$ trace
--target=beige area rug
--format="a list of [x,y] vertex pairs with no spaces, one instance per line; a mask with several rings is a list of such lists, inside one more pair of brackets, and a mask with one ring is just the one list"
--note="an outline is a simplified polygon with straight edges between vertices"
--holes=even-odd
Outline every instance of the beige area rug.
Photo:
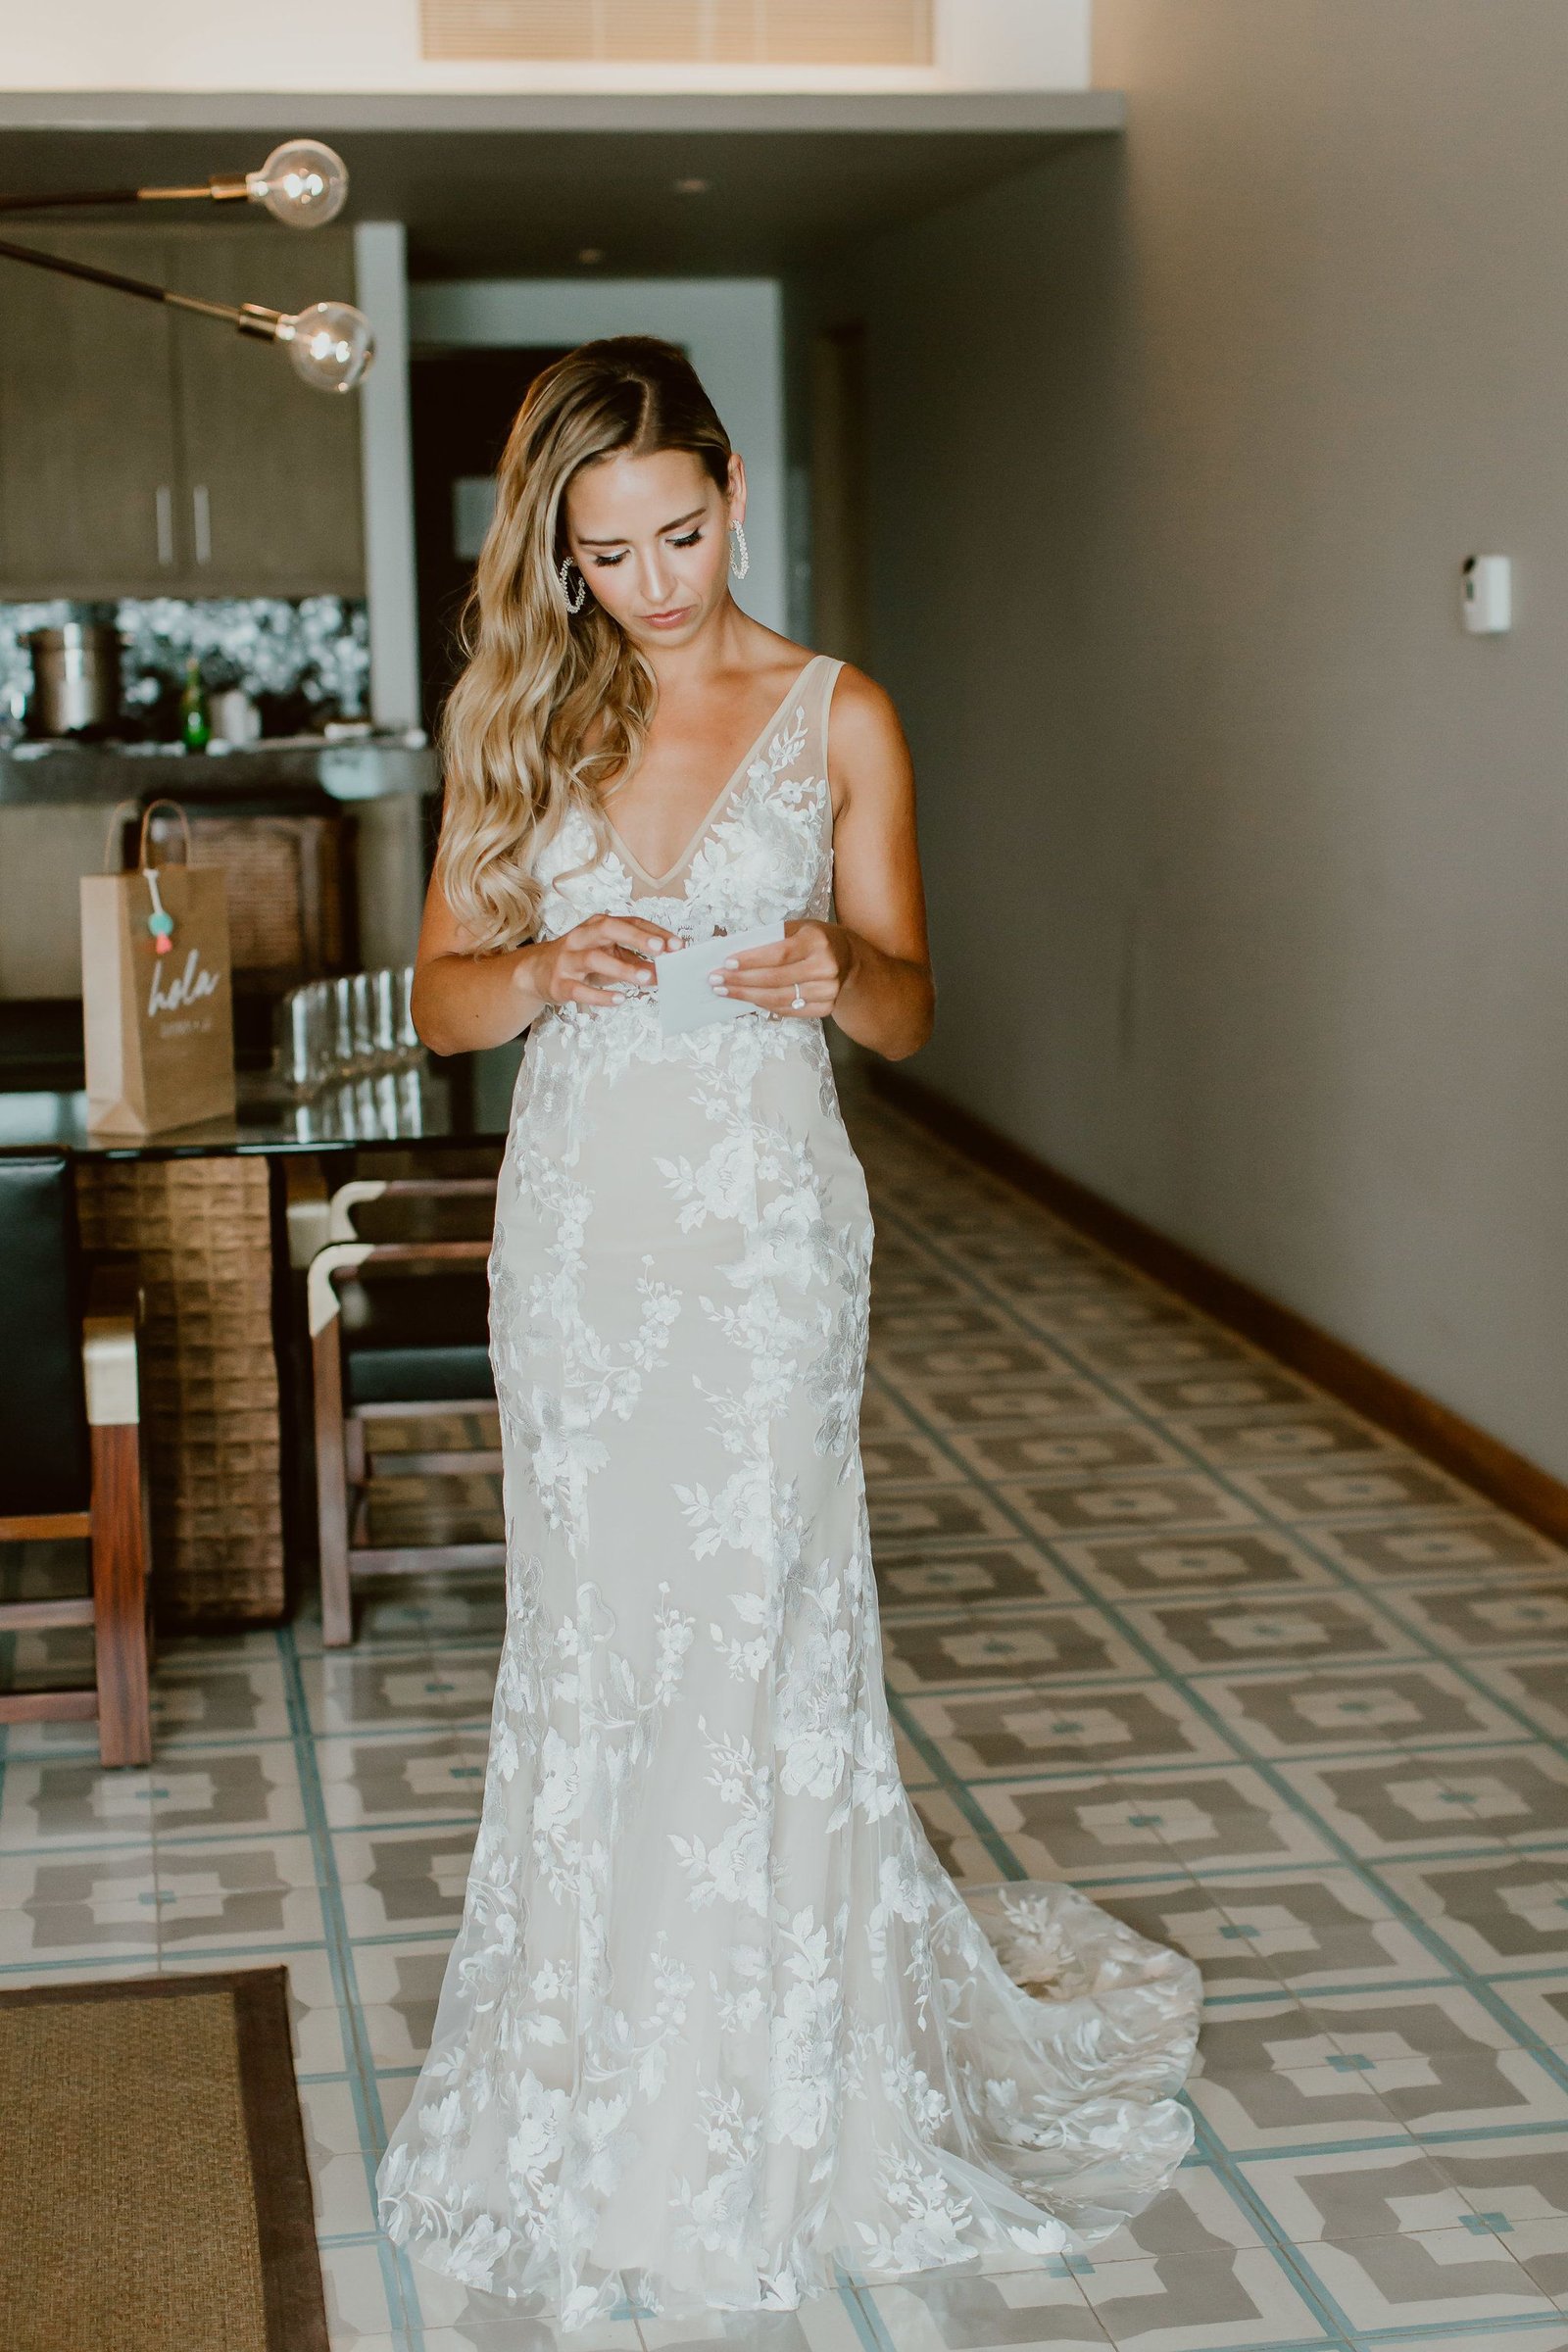
[[291,2051],[286,1970],[281,1968],[29,1988],[0,1994],[0,2114],[5,2120],[5,2154],[0,2166],[0,2352],[328,2352],[311,2187]]

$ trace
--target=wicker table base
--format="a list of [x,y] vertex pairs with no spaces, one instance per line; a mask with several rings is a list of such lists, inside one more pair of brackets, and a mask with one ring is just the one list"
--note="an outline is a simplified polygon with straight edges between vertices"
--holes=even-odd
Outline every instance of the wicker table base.
[[142,1412],[148,1439],[155,1602],[159,1623],[172,1629],[220,1622],[277,1620],[285,1606],[278,1374],[274,1349],[268,1165],[260,1158],[216,1157],[162,1160],[77,1162],[77,1197],[84,1245],[135,1257],[146,1294]]

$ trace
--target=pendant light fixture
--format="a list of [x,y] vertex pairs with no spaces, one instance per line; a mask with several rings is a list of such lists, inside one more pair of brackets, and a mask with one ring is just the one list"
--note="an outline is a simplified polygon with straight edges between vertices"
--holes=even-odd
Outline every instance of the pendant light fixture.
[[[374,357],[374,340],[368,318],[353,305],[327,299],[289,315],[256,304],[222,305],[63,256],[0,240],[0,258],[65,274],[172,307],[225,320],[243,334],[270,342],[285,352],[298,377],[315,389],[343,394],[361,383]],[[286,140],[271,152],[258,171],[214,176],[204,183],[28,195],[0,195],[0,213],[72,210],[167,201],[253,202],[290,228],[318,228],[340,214],[348,194],[348,173],[339,156],[322,142],[303,138]]]

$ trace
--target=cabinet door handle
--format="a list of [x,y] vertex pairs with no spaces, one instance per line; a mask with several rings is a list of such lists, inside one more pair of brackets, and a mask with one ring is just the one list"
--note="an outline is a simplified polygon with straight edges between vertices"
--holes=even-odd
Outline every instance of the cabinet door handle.
[[172,491],[169,485],[159,485],[155,495],[157,556],[160,565],[171,566],[174,561]]
[[195,559],[198,565],[207,565],[212,559],[211,507],[207,485],[194,485],[192,493]]

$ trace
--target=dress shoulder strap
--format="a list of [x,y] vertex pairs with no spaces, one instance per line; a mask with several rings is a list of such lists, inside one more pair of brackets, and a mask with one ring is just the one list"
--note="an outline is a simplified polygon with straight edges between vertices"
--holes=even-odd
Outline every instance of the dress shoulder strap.
[[845,665],[843,661],[832,657],[818,656],[811,719],[812,767],[824,776],[827,772],[828,731],[831,701],[837,680]]
[[[813,779],[818,808],[818,841],[823,853],[826,873],[831,874],[834,816],[828,759],[830,710],[834,689],[845,662],[832,657],[818,657],[810,710],[808,774]],[[831,905],[831,887],[828,883],[828,900]]]

